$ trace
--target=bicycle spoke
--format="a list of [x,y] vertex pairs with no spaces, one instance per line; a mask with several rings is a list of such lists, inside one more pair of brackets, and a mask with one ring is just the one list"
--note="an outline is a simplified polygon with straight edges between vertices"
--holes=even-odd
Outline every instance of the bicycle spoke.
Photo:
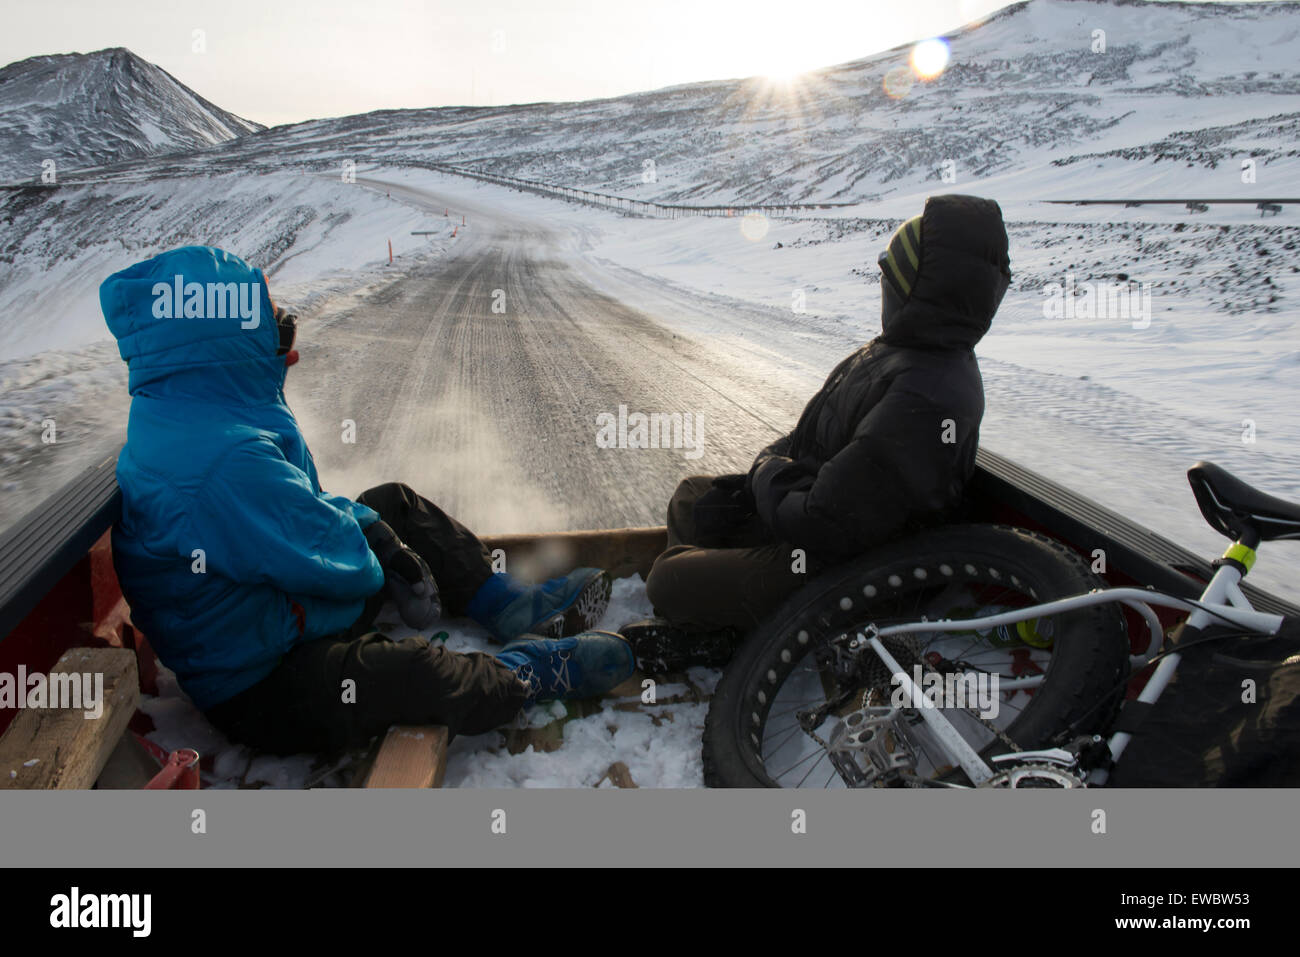
[[790,740],[794,733],[802,730],[799,724],[796,722],[791,727],[788,733],[785,733],[779,742],[773,743],[770,749],[770,753],[775,754],[786,741]]
[[[816,703],[819,699],[814,698],[794,703],[792,707],[777,713],[772,713],[768,715],[768,720],[786,715],[798,710],[803,705]],[[822,701],[827,700],[823,698]]]
[[930,753],[928,748],[923,741],[918,739],[914,742],[919,755],[923,756],[937,772],[938,764]]
[[826,753],[825,749],[820,748],[811,752],[780,773],[772,776],[774,780],[784,776],[792,771],[810,758],[818,754],[825,755]]
[[808,778],[821,762],[822,759],[828,757],[828,752],[821,750],[821,756],[807,771],[796,787],[802,787]]

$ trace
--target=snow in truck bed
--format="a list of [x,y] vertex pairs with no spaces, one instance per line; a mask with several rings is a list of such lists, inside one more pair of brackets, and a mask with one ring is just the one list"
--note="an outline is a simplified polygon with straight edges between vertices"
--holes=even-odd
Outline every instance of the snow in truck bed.
[[[610,766],[621,761],[638,787],[703,787],[700,749],[708,699],[722,673],[716,669],[693,668],[677,682],[659,682],[655,688],[656,705],[643,703],[639,694],[626,698],[606,697],[589,705],[600,709],[584,717],[572,717],[562,726],[562,742],[554,751],[538,750],[543,741],[555,741],[557,733],[523,734],[524,729],[543,729],[567,716],[563,703],[539,704],[508,729],[454,739],[449,749],[444,787],[611,787]],[[231,742],[209,724],[182,693],[170,671],[160,669],[158,696],[142,695],[140,709],[151,717],[157,728],[146,737],[168,750],[189,747],[212,759],[212,771],[202,773],[204,788],[295,788],[348,786],[363,754],[358,752],[330,762],[311,754],[282,757],[258,754]],[[615,581],[610,605],[598,628],[611,631],[652,613],[640,576]],[[493,652],[498,647],[480,627],[463,619],[436,625],[448,633],[446,647],[459,652]],[[398,639],[415,633],[409,627],[387,625],[397,619],[392,607],[386,605],[375,627]]]

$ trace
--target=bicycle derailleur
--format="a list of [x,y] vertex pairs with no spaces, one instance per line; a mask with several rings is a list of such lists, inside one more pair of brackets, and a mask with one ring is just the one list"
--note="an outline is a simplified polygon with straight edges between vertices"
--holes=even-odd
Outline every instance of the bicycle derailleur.
[[1075,738],[1063,746],[1035,751],[1025,751],[994,756],[990,761],[997,773],[979,787],[1008,789],[1075,788],[1087,787],[1087,777],[1091,770],[1111,767],[1110,750],[1106,741],[1099,735],[1083,735]]
[[[913,709],[871,704],[877,700],[888,700],[883,691],[889,687],[891,675],[880,659],[861,638],[845,634],[833,640],[818,653],[819,664],[835,681],[836,688],[844,689],[818,707],[798,712],[797,717],[802,730],[825,748],[832,765],[848,787],[905,787],[917,767],[917,748],[910,727],[920,719]],[[916,659],[919,643],[908,639],[894,639],[887,644],[889,652],[908,667]],[[860,692],[862,706],[842,716],[826,742],[815,733],[829,715],[847,706]]]
[[[818,654],[818,664],[843,690],[818,707],[796,713],[802,730],[826,749],[832,765],[848,787],[903,787],[915,783],[918,746],[911,728],[922,720],[915,709],[871,704],[884,699],[881,690],[889,686],[890,674],[864,637],[846,634],[831,640]],[[994,756],[990,761],[994,775],[979,787],[1006,789],[1055,788],[1083,788],[1090,770],[1110,766],[1108,745],[1099,735],[1079,736],[1060,747],[1031,751],[1014,751]],[[884,639],[887,650],[905,669],[920,659],[920,643],[912,638]],[[815,733],[831,712],[840,712],[862,688],[862,707],[843,715],[826,742]]]

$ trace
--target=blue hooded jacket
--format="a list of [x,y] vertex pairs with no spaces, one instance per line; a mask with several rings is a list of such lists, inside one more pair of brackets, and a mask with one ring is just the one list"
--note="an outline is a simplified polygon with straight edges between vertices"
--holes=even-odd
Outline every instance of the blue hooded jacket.
[[287,369],[264,276],[233,255],[212,247],[192,246],[169,251],[110,276],[100,287],[101,308],[129,369],[130,410],[126,445],[115,470],[123,496],[123,513],[111,536],[115,568],[135,623],[193,701],[203,711],[266,678],[293,644],[347,629],[362,612],[365,599],[382,589],[384,576],[361,530],[379,518],[370,507],[322,491],[313,459],[282,391]]

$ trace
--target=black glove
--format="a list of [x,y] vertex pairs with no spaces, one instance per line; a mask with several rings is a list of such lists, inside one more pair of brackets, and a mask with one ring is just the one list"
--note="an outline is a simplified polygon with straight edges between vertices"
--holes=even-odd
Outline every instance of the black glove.
[[401,619],[407,626],[419,630],[425,629],[441,616],[441,606],[437,585],[427,565],[419,555],[403,543],[384,521],[376,521],[364,529],[364,534],[385,575],[385,591],[397,607]]
[[704,536],[720,536],[736,528],[755,514],[754,502],[745,489],[747,475],[722,475],[715,478],[711,488],[697,499],[694,505],[693,514],[697,533]]

